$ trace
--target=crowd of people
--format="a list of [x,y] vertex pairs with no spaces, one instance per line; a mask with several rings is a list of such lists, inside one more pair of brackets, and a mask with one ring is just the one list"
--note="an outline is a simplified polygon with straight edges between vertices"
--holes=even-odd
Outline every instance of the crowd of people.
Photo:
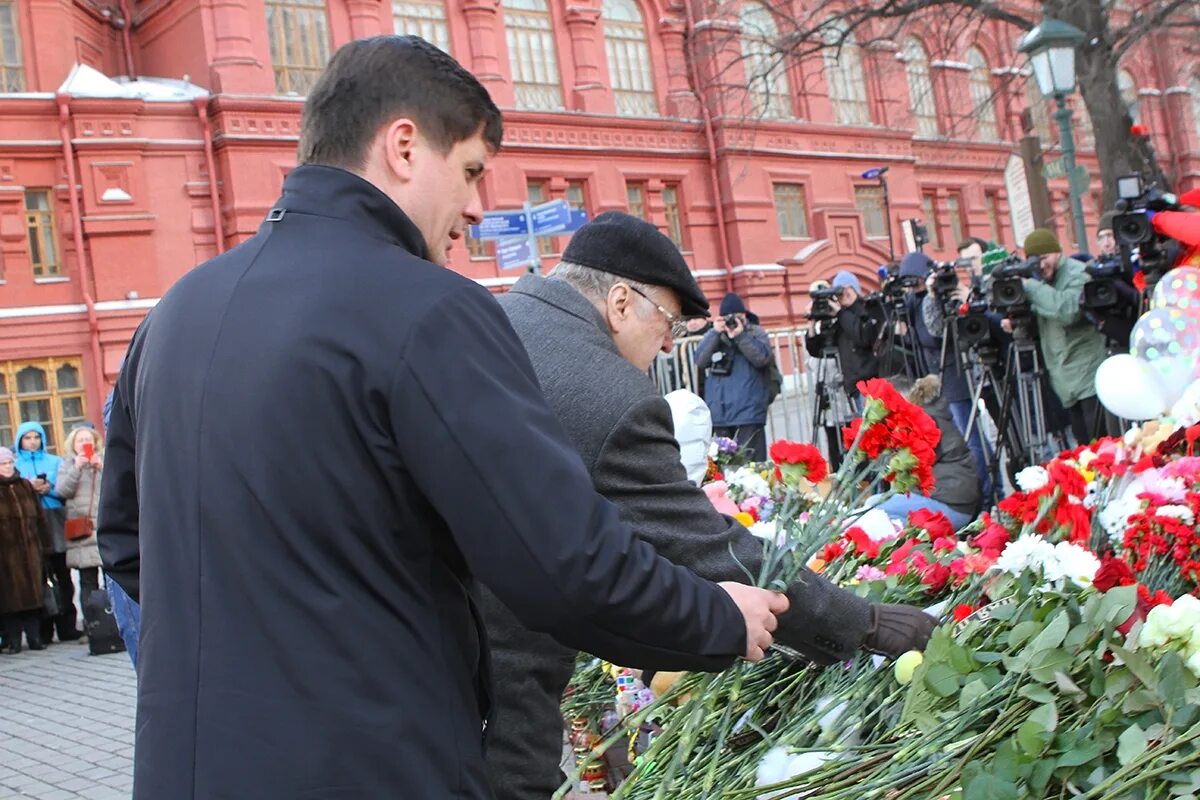
[[101,560],[95,533],[103,465],[103,443],[94,426],[86,422],[71,428],[63,445],[64,458],[47,452],[45,429],[37,421],[20,424],[13,447],[0,447],[0,617],[3,621],[0,637],[0,654],[18,655],[25,646],[34,651],[44,650],[56,637],[61,643],[81,640],[73,570],[79,574],[79,593],[81,606],[98,587]]

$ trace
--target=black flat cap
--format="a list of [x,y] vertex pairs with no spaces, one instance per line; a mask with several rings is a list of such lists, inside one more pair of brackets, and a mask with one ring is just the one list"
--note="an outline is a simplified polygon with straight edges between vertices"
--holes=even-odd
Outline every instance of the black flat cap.
[[651,223],[621,212],[611,211],[601,214],[578,230],[572,237],[562,255],[562,260],[643,283],[670,288],[679,295],[683,316],[708,316],[709,310],[708,301],[689,269],[677,246]]

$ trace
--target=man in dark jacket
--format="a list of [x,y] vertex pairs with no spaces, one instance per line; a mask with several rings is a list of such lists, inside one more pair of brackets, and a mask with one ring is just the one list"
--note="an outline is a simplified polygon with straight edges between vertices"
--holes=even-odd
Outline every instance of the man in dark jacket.
[[722,301],[719,315],[713,322],[713,329],[704,335],[694,352],[697,370],[706,371],[704,398],[712,414],[714,435],[733,439],[748,450],[755,461],[765,461],[767,457],[765,426],[770,398],[767,385],[768,373],[773,356],[768,335],[737,294],[729,293]]
[[[549,278],[525,276],[499,301],[526,348],[546,397],[591,474],[595,488],[619,507],[622,518],[662,555],[713,581],[761,572],[763,543],[738,523],[716,512],[704,493],[687,479],[668,406],[645,373],[658,352],[672,346],[672,329],[682,317],[707,315],[708,303],[675,245],[651,224],[619,212],[607,212],[576,232]],[[483,605],[500,693],[487,759],[499,800],[544,800],[561,784],[562,722],[558,704],[572,673],[575,653],[544,635],[528,631],[498,599],[485,592]],[[848,659],[862,647],[895,655],[924,645],[934,620],[913,607],[870,604],[809,572],[789,589],[790,611],[780,619],[777,641],[822,664]]]
[[832,336],[836,344],[845,390],[853,403],[861,403],[857,382],[879,376],[879,360],[874,350],[879,335],[882,322],[871,313],[861,299],[862,289],[858,278],[848,271],[841,271],[835,275],[831,287],[840,291],[833,303],[836,314],[836,323],[817,334],[806,337],[806,347],[810,355],[820,357],[824,346],[824,337]]
[[349,43],[335,55],[307,99],[297,166],[257,236],[181,278],[134,335],[114,396],[99,526],[104,566],[142,607],[134,797],[138,800],[451,798],[489,800],[483,750],[492,691],[484,630],[474,600],[476,576],[532,627],[616,661],[720,669],[740,654],[759,658],[786,598],[745,586],[716,587],[657,557],[592,489],[590,478],[545,402],[520,342],[487,290],[443,267],[465,224],[482,218],[477,181],[501,141],[501,115],[480,84],[446,54],[416,37],[383,36]]

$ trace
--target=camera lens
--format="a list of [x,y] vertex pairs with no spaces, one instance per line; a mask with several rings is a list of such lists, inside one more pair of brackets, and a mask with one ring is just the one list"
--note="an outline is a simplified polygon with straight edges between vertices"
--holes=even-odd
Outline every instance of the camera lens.
[[1133,213],[1114,216],[1113,229],[1116,240],[1120,243],[1129,246],[1134,246],[1149,240],[1152,236],[1152,231],[1149,219],[1144,213]]
[[985,316],[974,314],[961,317],[957,320],[957,330],[960,343],[964,346],[970,346],[988,339],[989,333],[989,323]]

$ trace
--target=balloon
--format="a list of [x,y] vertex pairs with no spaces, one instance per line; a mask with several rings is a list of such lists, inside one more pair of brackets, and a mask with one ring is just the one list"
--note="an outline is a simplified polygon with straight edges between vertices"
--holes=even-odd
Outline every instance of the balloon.
[[1181,425],[1189,426],[1200,422],[1200,380],[1195,380],[1184,391],[1182,395],[1172,407],[1171,414]]
[[1184,392],[1193,381],[1193,363],[1192,356],[1183,356],[1173,357],[1167,356],[1150,362],[1150,366],[1157,376],[1163,391],[1162,399],[1165,406],[1171,407],[1181,398]]
[[1098,398],[1107,410],[1119,417],[1129,420],[1143,420],[1159,417],[1169,406],[1163,398],[1165,392],[1157,375],[1147,362],[1128,354],[1119,354],[1108,357],[1100,366],[1095,375],[1095,386]]
[[1200,323],[1188,316],[1180,309],[1172,307],[1153,309],[1142,315],[1134,326],[1130,341],[1130,353],[1151,363],[1159,358],[1185,356],[1193,360],[1200,350]]
[[1195,267],[1178,267],[1167,272],[1154,288],[1150,305],[1151,309],[1174,308],[1180,309],[1190,316],[1200,316],[1200,270]]

